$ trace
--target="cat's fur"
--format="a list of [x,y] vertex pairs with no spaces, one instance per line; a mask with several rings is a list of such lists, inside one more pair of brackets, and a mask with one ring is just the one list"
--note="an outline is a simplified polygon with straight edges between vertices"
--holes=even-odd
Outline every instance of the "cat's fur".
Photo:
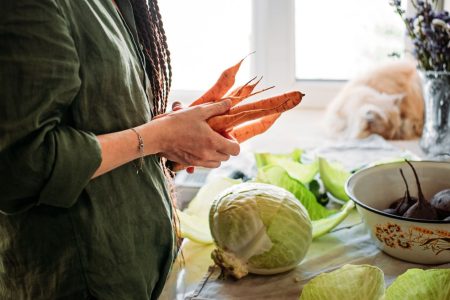
[[371,70],[362,75],[350,80],[328,106],[325,116],[325,124],[327,131],[330,135],[351,138],[363,138],[373,133],[378,134],[387,139],[411,139],[419,137],[422,131],[423,123],[424,106],[420,79],[416,70],[415,63],[410,61],[398,61],[382,65]]

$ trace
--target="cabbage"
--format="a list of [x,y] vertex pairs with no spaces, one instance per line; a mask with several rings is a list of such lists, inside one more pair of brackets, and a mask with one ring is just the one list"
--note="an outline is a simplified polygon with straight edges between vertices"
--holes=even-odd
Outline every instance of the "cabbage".
[[[385,289],[383,273],[378,267],[367,265],[346,265],[334,271],[328,273],[324,273],[319,275],[307,283],[303,288],[300,300],[320,300],[324,299],[331,300],[358,300],[362,299],[367,300],[379,300],[383,298]],[[396,299],[409,299],[400,297]]]
[[232,186],[223,191],[214,201],[211,207],[209,221],[211,233],[217,248],[212,252],[212,257],[216,264],[220,266],[225,274],[229,274],[236,278],[241,278],[249,273],[260,274],[275,274],[289,270],[297,266],[304,257],[312,241],[312,227],[310,219],[306,210],[293,194],[282,188],[273,185],[261,183],[251,183],[247,182]]

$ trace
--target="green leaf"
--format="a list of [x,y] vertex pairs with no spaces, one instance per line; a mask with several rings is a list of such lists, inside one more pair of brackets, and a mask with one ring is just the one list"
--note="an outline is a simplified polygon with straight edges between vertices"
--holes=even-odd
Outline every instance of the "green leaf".
[[[379,300],[383,298],[385,289],[383,272],[378,267],[367,265],[346,265],[334,271],[328,273],[324,273],[319,275],[307,283],[303,288],[300,300],[321,300],[325,299],[348,300]],[[401,297],[399,299],[407,299],[409,298]]]
[[300,162],[301,160],[302,155],[304,151],[302,149],[296,148],[291,152],[286,154],[261,153],[255,153],[256,164],[258,168],[263,167],[272,163],[272,161],[274,158],[291,160],[295,162]]
[[290,176],[296,179],[305,184],[307,184],[313,180],[319,169],[318,164],[318,160],[316,160],[310,164],[303,164],[289,160],[285,159],[276,159],[274,164],[282,167],[288,172]]
[[343,299],[348,300],[356,299],[379,300],[383,299],[390,300],[404,299],[413,300],[423,300],[427,299],[440,300],[445,300],[450,299],[450,269],[431,269],[427,270],[417,269],[410,269],[401,275],[385,290],[383,272],[375,266],[365,265],[346,265],[332,272],[320,274],[305,285],[301,295],[300,300],[334,299],[339,300]]
[[211,244],[213,241],[210,231],[209,222],[209,214],[212,203],[218,194],[227,188],[242,182],[241,180],[235,180],[224,177],[222,178],[218,178],[206,184],[199,190],[197,194],[184,211],[177,210],[177,214],[180,222],[180,227],[181,237],[188,238],[193,241],[204,244]]
[[303,150],[299,149],[294,149],[292,152],[284,154],[280,154],[270,153],[265,152],[255,153],[256,166],[259,168],[272,164],[277,159],[285,159],[293,161],[298,162],[302,159]]
[[224,177],[219,177],[207,183],[202,187],[199,190],[196,195],[192,200],[184,211],[186,213],[190,215],[196,215],[206,220],[207,221],[209,217],[209,211],[212,203],[216,196],[221,192],[227,188],[240,183],[243,181]]
[[304,164],[300,162],[301,156],[303,151],[299,149],[295,149],[294,151],[289,154],[281,154],[259,153],[255,154],[256,163],[258,168],[261,168],[268,165],[274,165],[283,167],[289,174],[290,176],[303,183],[306,184],[312,181],[318,172],[319,168],[318,161],[316,160],[309,164]]
[[327,209],[319,204],[316,200],[315,196],[298,180],[290,176],[288,172],[282,167],[274,165],[268,165],[259,169],[256,181],[275,185],[283,188],[291,192],[303,205],[307,210],[311,220],[318,220],[330,216],[337,211]]
[[182,238],[187,238],[195,242],[202,244],[213,244],[213,239],[210,230],[208,220],[206,221],[199,216],[195,215],[190,215],[184,212],[177,209],[177,214],[180,224],[180,230],[181,234],[180,234]]
[[348,201],[349,199],[348,195],[345,192],[345,184],[347,180],[350,176],[350,172],[346,171],[341,164],[337,163],[329,163],[325,158],[319,158],[319,169],[320,177],[327,191],[331,193],[335,197],[339,199],[344,201]]
[[353,201],[349,201],[341,207],[340,211],[326,218],[318,220],[312,221],[313,231],[312,235],[313,239],[321,236],[327,233],[334,228],[344,220],[355,206]]
[[427,270],[415,269],[411,269],[398,277],[388,288],[386,294],[386,299],[389,300],[399,299],[418,300],[430,299],[437,300],[446,300],[450,299],[450,269],[433,269]]

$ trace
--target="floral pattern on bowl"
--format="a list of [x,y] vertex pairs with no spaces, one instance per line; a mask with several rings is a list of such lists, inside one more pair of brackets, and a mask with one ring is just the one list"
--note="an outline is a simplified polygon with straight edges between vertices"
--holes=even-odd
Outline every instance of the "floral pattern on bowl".
[[407,231],[403,231],[400,225],[393,223],[389,223],[382,225],[378,224],[375,228],[375,235],[379,242],[383,243],[387,246],[393,248],[399,247],[405,249],[410,249],[414,244],[422,248],[422,250],[431,250],[435,255],[439,255],[442,251],[450,251],[450,232],[443,230],[432,230],[418,226],[409,227]]
[[[434,220],[414,219],[390,214],[383,211],[391,205],[394,200],[405,196],[405,184],[398,170],[402,169],[407,181],[410,182],[411,193],[416,197],[418,189],[411,182],[415,182],[413,172],[405,162],[394,162],[365,168],[353,174],[346,183],[346,191],[349,196],[356,204],[357,209],[370,233],[373,241],[382,251],[391,256],[406,261],[419,264],[428,264],[432,265],[450,263],[450,220]],[[450,188],[450,162],[426,161],[414,161],[413,164],[420,180],[425,199],[431,199],[437,192]]]

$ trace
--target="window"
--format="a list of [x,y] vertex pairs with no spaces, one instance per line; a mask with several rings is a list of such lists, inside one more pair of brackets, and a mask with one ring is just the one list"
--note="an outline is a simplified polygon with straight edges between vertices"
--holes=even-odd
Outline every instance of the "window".
[[404,50],[403,38],[404,34],[404,25],[400,17],[393,12],[393,8],[385,1],[361,0],[324,0],[320,1],[295,1],[295,74],[297,79],[316,80],[346,80],[375,65],[391,59],[389,54],[394,53],[401,54]]
[[395,14],[388,0],[383,1],[365,0],[320,1],[298,0],[164,0],[159,2],[172,54],[172,63],[174,75],[171,99],[191,101],[197,97],[214,83],[222,70],[230,66],[250,52],[255,51],[244,63],[236,81],[243,83],[255,75],[263,76],[262,87],[276,85],[266,95],[284,92],[288,90],[297,89],[307,94],[301,107],[323,107],[335,96],[346,80],[372,64],[388,59],[392,52],[402,53],[404,43],[404,27],[399,16]]
[[[225,1],[209,0],[161,0],[159,4],[171,53],[173,73],[172,93],[170,98],[181,100],[191,101],[216,82],[222,70],[236,63],[247,54],[253,51],[251,44],[251,0],[229,0]],[[251,76],[250,72],[251,60],[245,61],[238,74],[237,82],[246,82]]]

